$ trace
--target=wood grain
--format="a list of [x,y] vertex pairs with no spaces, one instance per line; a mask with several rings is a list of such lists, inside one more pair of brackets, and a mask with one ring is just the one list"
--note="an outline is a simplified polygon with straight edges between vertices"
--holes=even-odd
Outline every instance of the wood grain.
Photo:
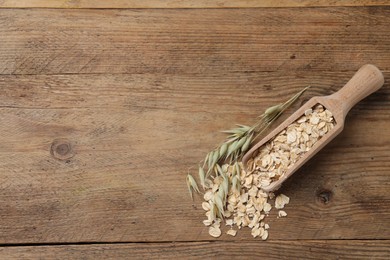
[[131,257],[133,259],[172,259],[176,258],[185,259],[203,259],[207,258],[220,259],[251,259],[255,258],[278,259],[322,259],[388,259],[390,256],[390,242],[381,240],[311,240],[309,241],[279,241],[263,242],[255,241],[243,243],[221,242],[217,241],[213,242],[159,243],[141,243],[119,244],[87,245],[78,245],[46,246],[32,247],[34,246],[0,248],[0,254],[7,259],[78,259],[127,259]]
[[199,0],[195,1],[189,0],[134,0],[130,1],[124,0],[112,0],[108,1],[102,0],[76,0],[78,1],[60,0],[2,0],[0,3],[0,8],[241,8],[276,7],[306,7],[339,6],[376,6],[389,5],[389,1],[385,0],[339,0],[335,1],[317,0],[242,0]]
[[[344,132],[285,183],[281,190],[292,199],[286,210],[289,216],[278,220],[274,211],[266,218],[271,227],[269,241],[253,240],[248,230],[241,230],[235,238],[225,235],[217,239],[211,238],[202,223],[204,217],[200,197],[191,202],[185,183],[186,172],[224,137],[218,130],[229,128],[235,123],[251,124],[266,107],[282,101],[309,84],[313,87],[285,114],[290,114],[312,96],[330,94],[342,87],[358,68],[365,63],[374,63],[384,72],[385,79],[390,78],[390,6],[342,7],[352,5],[386,5],[386,1],[231,1],[42,1],[18,1],[2,0],[0,7],[0,259],[79,259],[100,258],[117,259],[133,257],[146,259],[199,258],[213,258],[326,259],[388,259],[390,235],[390,153],[390,86],[387,79],[384,87],[355,106],[347,116]],[[311,8],[219,8],[224,7],[251,7],[261,5],[270,7],[307,6]],[[150,7],[167,9],[127,9]],[[324,5],[340,6],[315,8]],[[113,7],[125,9],[97,9]]]
[[[316,86],[306,93],[303,100],[313,95],[329,94],[344,84],[354,74],[345,72],[311,73],[299,78],[295,73],[266,72],[258,74],[238,73],[234,75],[176,75],[165,76],[145,74],[137,75],[40,75],[1,76],[0,85],[0,122],[0,159],[1,176],[0,193],[0,215],[2,220],[0,244],[19,243],[198,241],[210,240],[206,227],[201,223],[203,216],[199,198],[193,204],[189,198],[184,179],[188,168],[195,165],[223,136],[216,131],[231,127],[231,122],[249,123],[268,106],[284,100],[304,86],[311,84]],[[390,88],[388,82],[382,89],[354,107],[348,116],[345,131],[286,183],[282,191],[291,197],[291,203],[287,209],[289,216],[285,219],[276,219],[275,212],[268,218],[271,226],[270,239],[294,240],[299,239],[390,239],[390,222],[388,189],[390,162],[388,147],[390,142],[389,125]],[[244,230],[234,239],[251,240],[249,230]],[[234,240],[224,235],[221,240]]]
[[224,74],[238,72],[254,73],[266,71],[356,71],[362,64],[371,63],[376,65],[382,70],[390,71],[390,7],[351,8],[263,9],[178,9],[160,10],[156,9],[140,10],[67,10],[39,9],[1,10],[0,21],[1,44],[0,49],[0,74],[96,74],[100,73],[119,74],[203,74],[207,73]]

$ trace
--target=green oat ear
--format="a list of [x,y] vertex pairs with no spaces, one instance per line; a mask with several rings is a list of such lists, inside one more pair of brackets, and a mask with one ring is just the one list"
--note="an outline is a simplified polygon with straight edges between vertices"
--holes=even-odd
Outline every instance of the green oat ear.
[[[199,163],[204,166],[199,168],[199,178],[200,184],[204,190],[207,184],[213,181],[209,178],[214,178],[219,175],[222,175],[219,163],[229,162],[235,165],[235,171],[238,179],[235,184],[237,189],[240,184],[240,170],[238,164],[238,162],[249,148],[252,143],[289,107],[311,86],[308,86],[297,93],[285,102],[267,108],[263,114],[258,117],[260,119],[253,126],[249,126],[240,124],[236,124],[236,127],[231,129],[222,131],[224,133],[228,134],[227,139],[223,143],[207,154],[204,160]],[[187,177],[187,185],[192,199],[193,197],[193,191],[199,192],[198,186],[194,178],[189,174]],[[228,190],[232,189],[230,186]]]
[[241,148],[241,153],[245,153],[248,149],[252,140],[253,134],[251,134],[246,140],[242,147]]
[[192,199],[193,199],[193,196],[192,191],[196,191],[198,194],[200,191],[195,180],[192,175],[188,174],[186,180],[189,192]]
[[228,147],[228,143],[223,143],[225,144],[222,144],[219,150],[219,156],[220,158],[224,157],[224,156],[227,151]]
[[219,197],[223,195],[218,193],[214,196],[214,201],[217,208],[217,215],[221,216],[222,214],[223,216],[224,210],[224,206],[222,200],[222,199],[223,198]]
[[277,104],[279,105],[275,105],[266,109],[266,111],[264,113],[265,116],[268,117],[269,117],[275,114],[275,113],[279,113],[280,111],[280,106],[281,108],[282,104]]
[[203,189],[204,191],[205,189],[205,173],[203,168],[199,166],[199,175],[200,183]]

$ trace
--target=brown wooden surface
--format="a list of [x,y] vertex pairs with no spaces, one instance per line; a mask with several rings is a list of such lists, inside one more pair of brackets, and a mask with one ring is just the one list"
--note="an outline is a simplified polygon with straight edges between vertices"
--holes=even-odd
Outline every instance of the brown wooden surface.
[[[96,254],[100,257],[125,258],[130,255],[141,257],[194,257],[234,255],[267,256],[278,258],[303,255],[310,258],[333,257],[387,258],[390,254],[390,152],[390,96],[389,83],[353,108],[347,118],[344,132],[292,177],[281,190],[292,199],[287,208],[288,218],[278,219],[273,213],[268,219],[271,227],[269,242],[253,240],[248,230],[241,230],[236,238],[223,236],[215,243],[201,222],[204,217],[199,198],[193,203],[189,198],[185,181],[186,170],[197,163],[223,136],[217,131],[231,127],[233,123],[250,124],[266,107],[286,99],[304,86],[314,86],[302,97],[301,102],[313,96],[330,94],[337,90],[365,63],[373,63],[383,70],[386,79],[390,78],[390,7],[334,7],[326,8],[240,9],[99,10],[0,9],[0,232],[1,254],[8,258],[74,258]],[[288,113],[300,106],[299,102]]]

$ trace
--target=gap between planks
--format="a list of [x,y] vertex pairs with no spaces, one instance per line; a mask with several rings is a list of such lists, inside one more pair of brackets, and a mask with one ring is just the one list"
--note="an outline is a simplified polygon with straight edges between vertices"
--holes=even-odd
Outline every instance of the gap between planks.
[[[112,245],[116,246],[127,245],[132,245],[136,244],[140,245],[155,244],[174,244],[209,243],[224,243],[228,244],[237,242],[234,240],[227,240],[219,238],[218,239],[202,240],[187,240],[175,241],[171,240],[163,241],[154,240],[142,241],[100,241],[78,242],[58,242],[36,243],[0,243],[0,248],[34,247],[61,246],[77,246]],[[381,239],[383,238],[375,239],[343,239],[345,238],[326,239],[275,239],[264,241],[260,241],[259,238],[249,238],[249,240],[240,240],[240,242],[247,243],[285,243],[291,242],[304,243],[329,241],[334,243],[343,242],[388,242],[390,243],[390,239]]]
[[0,248],[0,254],[7,259],[56,258],[54,259],[71,258],[96,259],[96,257],[112,259],[117,259],[128,258],[130,254],[133,258],[140,259],[171,259],[175,258],[198,259],[204,259],[204,257],[229,257],[229,259],[239,259],[255,257],[267,256],[267,259],[299,259],[305,256],[305,259],[337,259],[341,258],[362,259],[387,259],[390,255],[389,244],[389,240],[380,241],[366,240],[347,240],[343,241],[321,240],[312,240],[308,241],[270,241],[261,243],[254,241],[244,243],[226,242],[217,241],[212,243],[208,242],[151,243],[112,244],[86,245],[46,246],[6,247]]
[[157,0],[135,0],[131,1],[123,0],[114,0],[110,1],[100,0],[80,0],[76,1],[62,0],[19,0],[3,0],[0,4],[0,8],[250,8],[269,7],[273,8],[288,7],[318,7],[341,6],[383,6],[390,5],[389,0],[347,0],[343,1],[311,0],[264,0],[260,1],[256,0],[200,0],[196,1],[190,0],[169,0],[165,1]]

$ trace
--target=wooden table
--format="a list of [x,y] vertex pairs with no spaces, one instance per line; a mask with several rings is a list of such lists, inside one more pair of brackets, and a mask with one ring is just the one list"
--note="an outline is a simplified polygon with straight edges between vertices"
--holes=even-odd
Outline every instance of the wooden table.
[[[167,259],[202,258],[323,259],[338,258],[385,259],[390,257],[390,117],[390,5],[388,1],[330,1],[275,1],[132,1],[18,1],[2,0],[0,4],[0,78],[0,259],[80,259],[113,258]],[[382,70],[387,81],[382,89],[359,103],[348,115],[344,132],[289,180],[280,191],[292,198],[286,209],[288,217],[277,220],[274,212],[268,218],[271,228],[268,242],[253,239],[248,229],[241,230],[235,238],[225,235],[217,239],[211,238],[202,223],[204,217],[200,197],[190,200],[185,182],[186,172],[225,137],[217,131],[232,127],[233,123],[251,124],[265,108],[284,100],[307,85],[313,86],[286,114],[290,113],[311,96],[331,94],[336,91],[365,63],[375,64]]]

